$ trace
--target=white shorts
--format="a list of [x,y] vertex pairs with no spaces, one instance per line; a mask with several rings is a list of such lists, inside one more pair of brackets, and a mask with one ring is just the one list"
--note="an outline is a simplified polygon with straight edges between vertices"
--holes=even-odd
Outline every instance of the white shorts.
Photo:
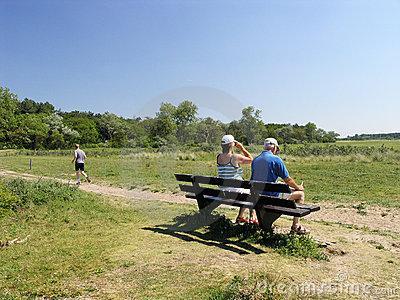
[[289,197],[292,195],[289,193],[279,193],[278,198],[282,199],[289,200]]
[[249,194],[250,192],[250,190],[248,189],[241,188],[225,187],[220,187],[220,190],[223,191],[236,192],[241,193],[245,193]]

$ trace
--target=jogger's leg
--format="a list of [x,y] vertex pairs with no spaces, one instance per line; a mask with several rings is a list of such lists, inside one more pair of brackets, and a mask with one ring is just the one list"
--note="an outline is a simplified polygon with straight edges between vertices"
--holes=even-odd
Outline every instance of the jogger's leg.
[[91,181],[88,174],[87,175],[84,171],[80,172],[85,176],[85,179],[88,180],[86,181],[90,183]]
[[86,171],[81,171],[82,175],[84,175],[84,176],[87,180],[88,176],[85,172]]

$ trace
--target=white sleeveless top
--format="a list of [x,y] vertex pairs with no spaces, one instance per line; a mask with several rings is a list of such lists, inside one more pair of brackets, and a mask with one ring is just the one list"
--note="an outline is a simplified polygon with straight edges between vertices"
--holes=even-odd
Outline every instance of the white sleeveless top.
[[236,179],[243,180],[243,169],[239,166],[234,166],[232,163],[232,156],[230,161],[226,164],[222,164],[218,163],[218,159],[219,155],[218,154],[217,159],[218,177],[224,178],[227,179]]

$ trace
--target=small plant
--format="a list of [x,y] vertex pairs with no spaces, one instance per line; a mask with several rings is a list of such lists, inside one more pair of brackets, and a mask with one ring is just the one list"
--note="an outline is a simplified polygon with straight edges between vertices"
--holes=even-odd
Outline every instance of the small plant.
[[358,211],[356,212],[362,215],[366,215],[367,214],[366,209],[367,207],[365,203],[363,202],[361,202],[361,203],[357,205],[353,205],[353,209],[354,208]]
[[278,280],[270,275],[266,274],[260,274],[258,275],[252,274],[247,277],[235,276],[229,284],[224,288],[214,290],[209,298],[211,300],[237,300],[241,299],[258,300],[281,299],[286,299],[278,292],[277,286]]

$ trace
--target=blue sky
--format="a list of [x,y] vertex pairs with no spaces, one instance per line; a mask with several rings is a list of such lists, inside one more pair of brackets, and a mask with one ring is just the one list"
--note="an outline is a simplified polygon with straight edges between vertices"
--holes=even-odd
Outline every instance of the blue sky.
[[8,87],[22,99],[26,97],[39,101],[50,101],[63,110],[89,110],[95,112],[110,111],[127,117],[153,115],[162,100],[177,103],[185,99],[193,100],[199,107],[201,116],[211,116],[226,121],[239,118],[242,107],[252,105],[262,110],[264,122],[295,123],[303,124],[310,121],[327,130],[333,130],[344,136],[357,133],[400,132],[400,0],[368,1],[168,1],[106,1],[0,0],[0,85]]

